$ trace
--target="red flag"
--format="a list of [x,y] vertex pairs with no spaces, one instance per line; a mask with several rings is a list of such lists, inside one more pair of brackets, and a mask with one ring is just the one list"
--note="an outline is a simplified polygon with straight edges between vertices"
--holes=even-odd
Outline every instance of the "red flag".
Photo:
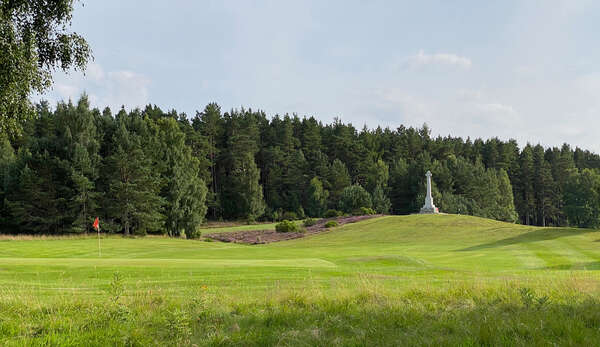
[[99,228],[99,219],[100,218],[96,217],[93,224],[94,230],[95,228],[98,232]]

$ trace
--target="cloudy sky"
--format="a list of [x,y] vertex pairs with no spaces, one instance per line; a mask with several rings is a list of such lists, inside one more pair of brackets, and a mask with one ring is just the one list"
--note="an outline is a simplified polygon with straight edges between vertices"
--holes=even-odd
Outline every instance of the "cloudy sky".
[[149,103],[193,115],[209,102],[217,102],[226,110],[240,106],[264,109],[268,115],[290,113],[314,116],[326,122],[338,117],[359,127],[380,125],[395,128],[401,124],[419,126],[426,122],[435,134],[459,136],[514,138],[523,144],[527,142],[558,146],[564,142],[600,152],[600,48],[599,42],[600,1],[510,1],[284,1],[183,1],[88,0],[76,5],[72,29],[88,38],[96,57],[84,76],[78,73],[56,74],[54,88],[44,96],[47,100],[75,99],[85,90],[95,106],[117,109],[123,104],[128,109]]

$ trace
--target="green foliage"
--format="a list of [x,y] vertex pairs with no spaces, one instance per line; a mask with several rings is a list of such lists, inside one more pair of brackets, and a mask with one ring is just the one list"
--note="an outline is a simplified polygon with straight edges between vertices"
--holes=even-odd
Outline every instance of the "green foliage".
[[73,218],[72,231],[78,233],[91,231],[91,224],[99,209],[99,201],[103,195],[96,186],[99,176],[99,170],[101,163],[101,158],[99,154],[100,146],[95,123],[95,114],[90,108],[87,95],[83,94],[75,107],[71,104],[59,104],[55,113],[57,128],[57,133],[65,134],[64,138],[56,141],[63,143],[66,149],[65,158],[70,164],[71,170],[71,180],[73,188],[73,196],[69,204],[69,216]]
[[504,169],[500,169],[497,173],[498,185],[498,189],[497,202],[498,210],[495,215],[495,219],[499,220],[513,223],[517,221],[518,216],[514,205],[513,190],[508,175]]
[[356,216],[367,215],[371,215],[378,214],[376,213],[378,212],[371,208],[362,207],[352,211],[352,215]]
[[21,168],[18,174],[19,185],[7,194],[6,204],[13,221],[20,232],[33,234],[40,233],[64,233],[70,231],[70,221],[68,215],[68,206],[65,198],[67,182],[69,172],[65,162],[53,157],[46,151],[41,154],[32,155],[28,152],[22,151],[19,159]]
[[286,220],[284,220],[277,224],[275,228],[277,232],[297,232],[299,228],[298,228],[297,224],[292,221]]
[[330,228],[337,227],[339,224],[335,221],[331,220],[333,221],[327,221],[329,222],[325,223],[324,227],[326,228]]
[[377,213],[388,214],[391,208],[391,202],[389,198],[385,195],[384,190],[381,184],[378,184],[375,189],[372,198],[374,211],[375,209]]
[[330,209],[326,211],[324,215],[325,218],[331,218],[338,217],[343,215],[343,212],[337,210],[331,209]]
[[521,218],[525,224],[532,224],[534,221],[535,199],[533,183],[534,174],[533,163],[533,152],[532,148],[529,144],[524,147],[520,155],[519,161],[518,184],[516,191],[515,205]]
[[215,220],[218,214],[219,216],[221,211],[218,196],[218,180],[217,169],[218,157],[220,150],[218,142],[223,131],[221,109],[216,103],[211,103],[207,105],[202,113],[197,113],[192,123],[193,133],[198,133],[201,139],[206,139],[206,142],[199,142],[195,155],[201,160],[204,154],[209,166],[209,171],[206,175],[206,181],[209,182],[209,193],[207,197],[209,213]]
[[327,199],[329,195],[328,191],[323,189],[323,185],[318,177],[314,177],[309,184],[307,195],[307,202],[306,211],[309,216],[314,217],[321,217],[325,211],[327,203]]
[[73,0],[57,0],[49,4],[44,0],[25,0],[23,1],[4,1],[0,3],[0,73],[0,133],[16,135],[21,134],[23,122],[34,117],[34,110],[28,99],[34,92],[42,93],[51,86],[52,78],[51,73],[57,68],[67,71],[71,68],[84,69],[91,56],[91,50],[83,37],[67,30],[72,20]]
[[112,281],[110,282],[108,290],[109,294],[111,295],[112,301],[117,302],[121,296],[122,296],[125,291],[124,279],[123,278],[122,274],[118,272],[114,272],[113,275]]
[[265,205],[263,197],[263,189],[259,182],[260,178],[260,172],[255,161],[255,155],[258,150],[257,142],[258,134],[256,119],[257,115],[253,113],[243,111],[239,113],[233,113],[225,117],[226,140],[223,158],[221,163],[222,177],[221,182],[223,182],[221,194],[222,208],[225,218],[245,218],[249,220],[255,220],[265,213]]
[[305,227],[309,227],[315,225],[317,222],[317,220],[309,217],[303,221],[303,226]]
[[117,175],[111,175],[108,184],[108,192],[107,209],[111,216],[117,217],[117,224],[123,231],[125,235],[130,235],[132,227],[135,234],[144,234],[148,232],[160,232],[165,219],[162,210],[166,200],[159,195],[164,183],[160,176],[160,171],[155,169],[152,164],[152,157],[145,143],[148,139],[141,134],[132,132],[128,129],[127,122],[132,127],[140,126],[142,132],[147,132],[147,125],[142,121],[124,116],[119,122],[119,126],[114,136],[115,150],[107,159],[107,167]]
[[281,219],[286,220],[296,220],[298,219],[298,215],[295,212],[287,211],[282,214]]
[[341,160],[335,159],[332,164],[329,170],[329,176],[328,178],[330,195],[329,196],[330,206],[337,207],[338,202],[342,195],[343,190],[347,187],[351,185],[351,179],[346,166]]
[[16,156],[13,148],[8,139],[5,135],[0,135],[0,226],[4,226],[8,232],[8,228],[12,223],[8,209],[7,193],[9,192],[14,183],[16,174],[14,171],[15,169]]
[[207,189],[199,171],[199,160],[193,156],[190,148],[185,143],[185,134],[179,127],[176,121],[172,118],[165,118],[156,120],[152,131],[154,139],[158,142],[159,149],[156,153],[155,160],[163,165],[161,194],[165,199],[165,226],[168,234],[174,236],[183,231],[189,238],[193,237],[197,228],[203,221],[207,210],[205,200]]
[[280,211],[268,211],[265,216],[269,218],[266,220],[278,221],[282,218],[281,217]]
[[365,207],[372,208],[372,202],[370,194],[363,188],[359,185],[352,185],[344,189],[341,195],[339,203],[339,208],[344,212],[349,213],[356,209],[360,209],[361,207]]
[[[473,164],[461,159],[439,164],[436,168],[437,172],[445,172],[450,171],[452,167],[456,172],[453,178],[447,177],[442,180],[442,191],[438,191],[437,184],[433,188],[434,199],[442,212],[473,215],[510,222],[516,222],[517,216],[513,201],[513,189],[505,169],[485,169],[482,163],[478,162]],[[457,185],[463,188],[458,194],[450,188]]]
[[531,308],[542,309],[547,306],[550,302],[549,296],[537,296],[532,289],[527,287],[519,288],[519,292],[521,301],[526,308]]
[[574,225],[581,227],[596,227],[600,226],[600,175],[594,171],[587,169],[582,170],[572,169],[569,174],[564,189],[565,213],[569,222]]
[[175,341],[179,344],[188,344],[190,336],[192,335],[192,331],[190,327],[190,322],[191,320],[186,311],[178,308],[168,312],[166,319],[166,326],[168,334],[170,339]]
[[446,213],[452,214],[473,215],[480,209],[478,205],[474,200],[463,195],[456,195],[449,193],[443,193],[441,199],[436,202],[440,209]]
[[389,179],[389,169],[388,164],[383,161],[384,160],[379,159],[369,167],[367,171],[368,173],[367,185],[366,186],[367,190],[373,192],[380,186],[382,190],[387,187]]
[[202,233],[200,230],[200,228],[196,228],[195,230],[185,231],[185,235],[184,233],[186,239],[200,239],[202,235]]
[[416,195],[414,191],[414,186],[410,184],[410,180],[415,178],[409,172],[410,167],[404,159],[400,158],[394,160],[391,166],[389,183],[390,193],[390,200],[392,207],[392,212],[396,214],[407,214],[418,210],[415,201]]

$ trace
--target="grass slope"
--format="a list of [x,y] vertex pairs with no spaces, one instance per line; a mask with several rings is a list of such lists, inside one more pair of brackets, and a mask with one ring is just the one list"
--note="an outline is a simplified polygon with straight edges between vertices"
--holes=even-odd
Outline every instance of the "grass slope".
[[[97,242],[94,238],[42,240],[0,240],[0,336],[5,344],[55,344],[179,344],[268,345],[453,344],[531,344],[557,342],[575,345],[599,338],[600,319],[598,299],[600,256],[600,233],[585,229],[527,227],[473,217],[450,215],[413,215],[383,217],[337,228],[330,232],[291,241],[255,246],[161,238],[128,239],[113,237],[101,239],[102,257],[98,257]],[[92,325],[98,317],[105,317],[102,324]]]

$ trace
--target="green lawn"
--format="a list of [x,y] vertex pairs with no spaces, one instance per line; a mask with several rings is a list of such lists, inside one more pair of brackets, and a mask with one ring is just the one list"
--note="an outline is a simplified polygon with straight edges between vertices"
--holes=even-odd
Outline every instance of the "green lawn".
[[102,257],[98,257],[97,240],[93,238],[48,240],[0,241],[0,334],[3,344],[53,344],[94,345],[117,344],[296,345],[499,344],[590,344],[600,337],[600,233],[586,229],[525,227],[480,218],[450,215],[412,215],[383,217],[343,226],[319,235],[267,245],[246,245],[162,238],[129,239],[110,237],[101,239]]

